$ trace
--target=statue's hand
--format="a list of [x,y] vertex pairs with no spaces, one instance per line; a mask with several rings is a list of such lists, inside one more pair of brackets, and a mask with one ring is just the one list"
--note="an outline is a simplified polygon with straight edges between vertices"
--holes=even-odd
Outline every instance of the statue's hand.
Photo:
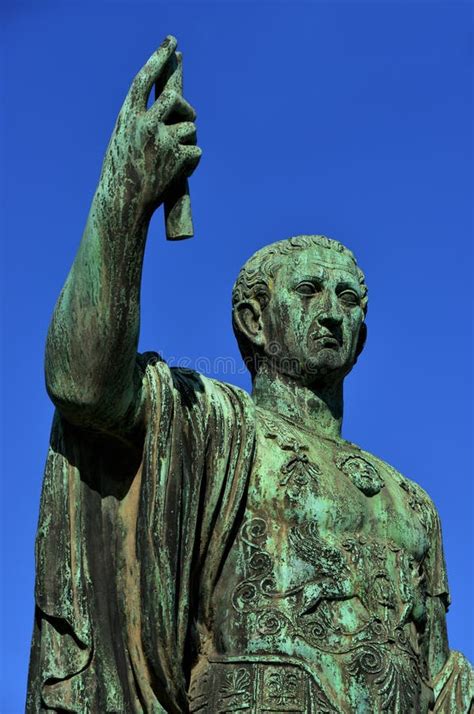
[[135,77],[118,117],[105,157],[99,188],[99,197],[104,199],[110,211],[110,200],[120,203],[113,208],[120,211],[119,215],[135,218],[151,214],[162,202],[167,190],[176,182],[189,176],[198,165],[202,151],[196,146],[195,111],[176,88],[179,84],[171,78],[164,85],[163,91],[148,110],[147,101],[156,81],[163,83],[176,48],[176,39],[168,36]]

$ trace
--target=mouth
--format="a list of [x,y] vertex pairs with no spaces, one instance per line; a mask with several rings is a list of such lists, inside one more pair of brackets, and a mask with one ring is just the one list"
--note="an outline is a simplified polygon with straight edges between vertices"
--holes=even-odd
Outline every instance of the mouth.
[[321,348],[337,349],[341,346],[339,340],[335,337],[331,335],[319,335],[316,333],[312,333],[310,336],[313,341]]

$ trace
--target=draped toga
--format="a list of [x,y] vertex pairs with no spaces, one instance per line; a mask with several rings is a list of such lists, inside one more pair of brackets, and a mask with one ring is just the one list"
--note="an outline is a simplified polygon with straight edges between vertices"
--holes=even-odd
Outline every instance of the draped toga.
[[154,354],[141,356],[146,415],[146,424],[142,450],[111,436],[88,432],[68,424],[59,414],[55,415],[44,479],[36,547],[37,576],[35,621],[30,666],[27,711],[112,712],[186,712],[189,669],[195,654],[196,634],[193,629],[198,607],[204,619],[215,583],[219,576],[248,481],[254,445],[255,419],[253,402],[246,392],[183,369],[171,369]]

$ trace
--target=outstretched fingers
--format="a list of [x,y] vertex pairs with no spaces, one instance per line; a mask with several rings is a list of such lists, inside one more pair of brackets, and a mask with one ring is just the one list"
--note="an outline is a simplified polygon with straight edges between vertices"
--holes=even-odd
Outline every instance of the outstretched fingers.
[[133,80],[127,99],[137,110],[141,112],[146,110],[149,95],[156,81],[160,78],[175,52],[178,40],[169,34],[138,73]]

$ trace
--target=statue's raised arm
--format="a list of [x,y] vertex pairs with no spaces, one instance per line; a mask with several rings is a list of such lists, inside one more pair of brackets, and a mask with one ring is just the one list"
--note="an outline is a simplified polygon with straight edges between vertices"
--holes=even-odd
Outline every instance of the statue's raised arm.
[[[144,251],[150,219],[170,191],[192,173],[199,161],[201,152],[196,145],[195,112],[178,91],[170,67],[176,66],[176,39],[169,35],[135,77],[119,114],[105,157],[101,174],[79,250],[55,309],[48,336],[46,352],[46,382],[49,395],[63,416],[73,423],[102,429],[131,428],[136,417],[140,386],[135,374],[140,315],[140,285]],[[165,88],[147,110],[149,94],[158,82]]]

